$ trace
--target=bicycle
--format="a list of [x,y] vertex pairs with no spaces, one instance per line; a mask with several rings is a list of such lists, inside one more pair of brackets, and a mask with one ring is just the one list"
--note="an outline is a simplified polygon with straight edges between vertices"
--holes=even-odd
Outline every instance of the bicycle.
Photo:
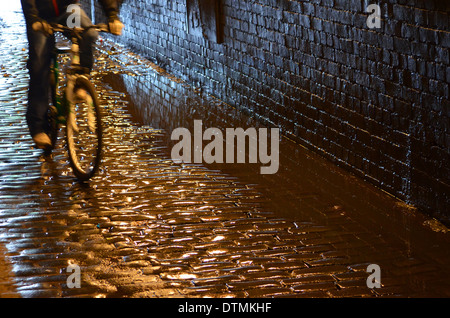
[[[104,24],[93,25],[87,28],[71,28],[58,24],[51,24],[52,32],[59,32],[70,36],[71,44],[70,48],[59,48],[55,45],[52,55],[50,86],[50,101],[47,116],[49,123],[49,134],[52,144],[50,148],[44,150],[44,155],[50,156],[55,147],[58,137],[59,127],[65,125],[66,144],[70,165],[76,178],[81,181],[86,181],[93,177],[98,170],[102,159],[102,136],[103,136],[101,111],[96,91],[94,86],[86,75],[90,71],[80,66],[79,45],[81,34],[89,28],[93,28],[101,32],[108,32],[108,26]],[[65,84],[61,86],[61,71],[58,58],[61,54],[70,54],[70,64],[65,72],[66,76]]]

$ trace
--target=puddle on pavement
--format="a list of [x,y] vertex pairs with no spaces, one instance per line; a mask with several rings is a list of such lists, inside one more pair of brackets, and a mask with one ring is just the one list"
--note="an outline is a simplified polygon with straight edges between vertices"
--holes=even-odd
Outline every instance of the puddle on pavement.
[[[263,195],[261,202],[282,218],[315,222],[326,225],[335,222],[335,215],[342,215],[356,222],[358,225],[389,242],[407,256],[411,256],[425,252],[438,258],[449,259],[449,238],[445,231],[433,231],[426,225],[435,223],[418,211],[354,176],[300,145],[282,136],[280,143],[280,164],[278,173],[271,175],[260,175],[260,164],[205,164],[208,168],[216,169],[238,178],[245,183],[257,188]],[[124,93],[128,111],[135,122],[142,125],[148,125],[164,132],[164,139],[170,149],[174,142],[170,140],[170,134],[175,128],[183,127],[193,131],[193,120],[202,120],[204,128],[215,127],[223,131],[227,128],[265,127],[259,121],[232,107],[173,77],[153,71],[143,75],[125,74],[108,74],[103,77],[104,82],[112,89]]]

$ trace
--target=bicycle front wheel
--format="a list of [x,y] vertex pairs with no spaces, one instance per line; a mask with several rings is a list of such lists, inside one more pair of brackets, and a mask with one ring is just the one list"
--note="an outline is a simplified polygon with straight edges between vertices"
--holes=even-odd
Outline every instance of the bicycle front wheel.
[[80,76],[76,80],[71,95],[69,109],[67,116],[66,133],[66,140],[69,156],[69,160],[75,176],[81,181],[87,181],[97,172],[101,161],[102,135],[101,115],[100,108],[96,92],[92,84],[87,78]]

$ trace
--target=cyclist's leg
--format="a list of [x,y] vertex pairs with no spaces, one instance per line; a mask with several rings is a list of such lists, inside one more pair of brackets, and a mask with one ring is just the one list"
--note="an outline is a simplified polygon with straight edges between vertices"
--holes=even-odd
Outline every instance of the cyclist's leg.
[[[94,62],[94,47],[99,35],[97,30],[90,29],[83,33],[82,38],[79,44],[80,54],[80,65],[92,71],[92,69]],[[93,25],[91,20],[83,9],[80,6],[79,14],[80,12],[80,27],[85,28]],[[62,15],[58,19],[58,23],[62,24],[67,25],[68,19],[71,19],[71,11]]]
[[[82,39],[80,43],[80,65],[89,69],[92,70],[94,63],[94,52],[95,44],[99,36],[98,31],[94,29],[90,29],[83,33]],[[81,10],[81,27],[85,28],[91,26],[92,26],[92,21],[87,15],[84,10]]]
[[27,33],[29,45],[29,57],[27,65],[30,76],[28,98],[28,105],[26,117],[31,136],[34,136],[40,133],[48,131],[48,126],[47,113],[49,102],[50,80],[50,66],[51,56],[54,44],[54,37],[44,35],[43,33],[32,30],[27,22]]

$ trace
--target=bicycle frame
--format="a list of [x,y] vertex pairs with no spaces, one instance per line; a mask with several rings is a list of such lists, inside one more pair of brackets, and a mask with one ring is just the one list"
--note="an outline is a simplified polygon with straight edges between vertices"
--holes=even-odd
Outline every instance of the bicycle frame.
[[68,53],[68,50],[60,50],[55,47],[52,59],[54,60],[51,66],[51,83],[52,105],[56,108],[57,114],[56,120],[58,124],[66,124],[67,102],[65,96],[65,94],[61,96],[58,92],[58,89],[60,81],[59,79],[60,73],[58,58],[60,54]]
[[[79,46],[80,34],[84,29],[70,28],[56,24],[52,24],[53,32],[70,33],[71,37],[71,44],[70,49],[62,49],[54,48],[53,57],[53,62],[51,66],[51,84],[52,102],[57,112],[57,124],[66,124],[67,116],[73,97],[71,94],[77,76],[86,72],[80,65]],[[59,81],[60,71],[58,59],[58,55],[70,53],[70,65],[66,73],[67,77],[65,90],[62,96],[58,94]],[[106,24],[99,24],[89,27],[102,31],[107,32],[108,28]]]

